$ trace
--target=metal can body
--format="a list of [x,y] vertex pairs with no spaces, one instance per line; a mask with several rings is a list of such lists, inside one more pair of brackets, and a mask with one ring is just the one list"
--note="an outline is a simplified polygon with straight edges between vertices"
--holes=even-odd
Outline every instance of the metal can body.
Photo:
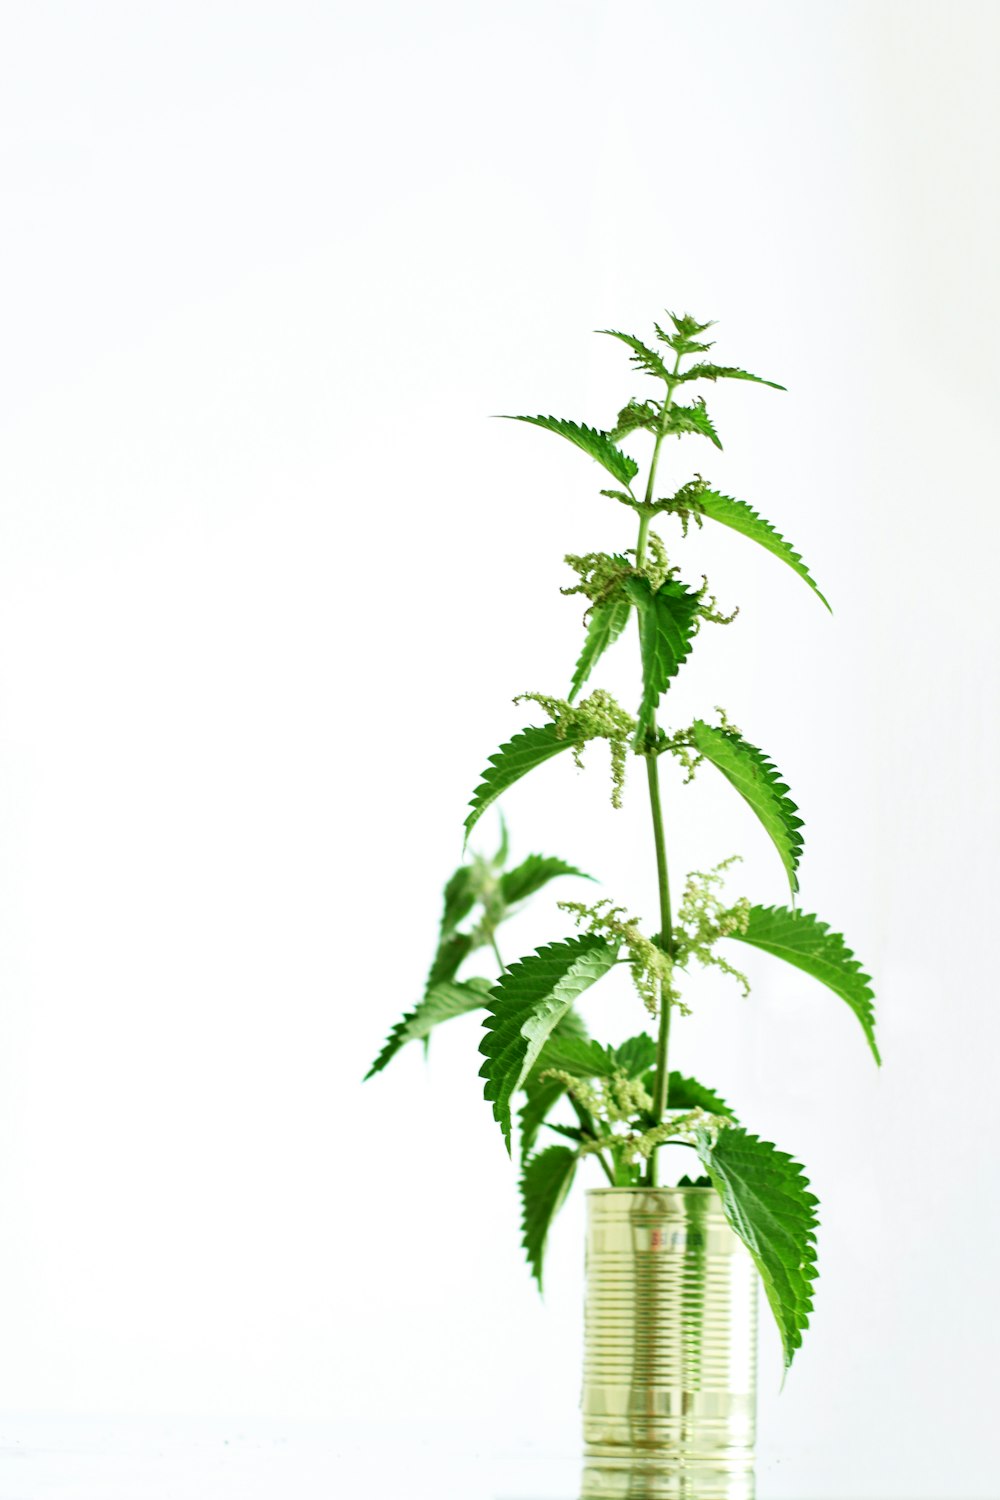
[[588,1494],[750,1496],[753,1492],[756,1389],[757,1276],[750,1256],[729,1226],[713,1188],[612,1188],[588,1192],[585,1342],[582,1406]]

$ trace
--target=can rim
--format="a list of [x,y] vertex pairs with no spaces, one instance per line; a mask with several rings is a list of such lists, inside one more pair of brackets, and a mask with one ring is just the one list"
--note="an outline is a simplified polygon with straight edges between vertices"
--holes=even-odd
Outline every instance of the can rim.
[[716,1194],[716,1190],[713,1186],[679,1185],[672,1186],[666,1185],[653,1187],[640,1185],[636,1186],[621,1185],[591,1188],[585,1189],[585,1196],[635,1194],[676,1194],[680,1195],[697,1194]]

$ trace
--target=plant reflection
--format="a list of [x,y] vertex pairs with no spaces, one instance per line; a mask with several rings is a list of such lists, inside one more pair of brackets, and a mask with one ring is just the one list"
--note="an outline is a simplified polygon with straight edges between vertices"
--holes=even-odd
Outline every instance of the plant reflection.
[[605,1467],[591,1464],[584,1468],[579,1500],[754,1500],[755,1486],[753,1471],[744,1470],[736,1472],[701,1465],[687,1466],[683,1469],[645,1465],[630,1467]]

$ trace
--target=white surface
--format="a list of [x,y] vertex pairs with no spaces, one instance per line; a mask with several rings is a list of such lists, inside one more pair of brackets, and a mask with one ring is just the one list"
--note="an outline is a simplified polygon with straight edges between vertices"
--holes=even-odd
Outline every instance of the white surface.
[[[563,551],[631,544],[630,527],[572,448],[487,414],[545,410],[603,424],[642,383],[596,327],[646,328],[666,303],[719,319],[719,355],[786,382],[787,396],[733,384],[710,396],[727,451],[685,449],[666,479],[696,467],[767,514],[801,549],[837,608],[832,621],[794,576],[735,536],[700,537],[691,550],[741,620],[703,639],[677,686],[676,721],[721,702],[784,771],[807,820],[802,902],[844,930],[877,979],[886,1069],[877,1077],[846,1009],[762,958],[749,1005],[718,984],[697,984],[674,1060],[715,1083],[754,1127],[806,1161],[823,1204],[820,1297],[805,1349],[780,1399],[774,1338],[764,1335],[761,1434],[779,1495],[991,1495],[998,1199],[992,1189],[999,1023],[987,943],[996,900],[996,195],[998,10],[984,4],[762,4],[172,4],[8,5],[0,54],[0,160],[5,205],[0,475],[0,1406],[57,1414],[186,1412],[230,1421],[494,1421],[526,1443],[574,1451],[579,1362],[582,1204],[571,1204],[554,1237],[544,1308],[520,1264],[514,1178],[481,1097],[474,1026],[442,1035],[426,1071],[415,1052],[362,1091],[359,1075],[422,979],[466,801],[487,753],[523,721],[515,691],[562,688],[577,645],[579,608],[559,597]],[[585,778],[553,765],[507,799],[516,850],[559,853],[595,871],[615,898],[651,914],[654,871],[640,786],[613,816],[599,749]],[[757,900],[784,899],[773,852],[722,785],[667,789],[673,869],[701,868],[742,847],[744,888]],[[508,941],[524,949],[563,930],[544,901]],[[639,1024],[625,989],[607,1001],[618,1036]],[[624,646],[606,680],[634,690]]]
[[434,1500],[453,1495],[471,1500],[566,1500],[579,1491],[580,1461],[531,1452],[512,1460],[461,1435],[394,1428],[351,1432],[317,1424],[215,1423],[188,1419],[73,1422],[48,1416],[0,1421],[0,1483],[5,1500],[132,1500],[137,1494],[148,1500],[273,1500],[293,1494],[296,1500],[329,1500],[329,1496],[362,1497],[366,1500]]
[[[329,1500],[330,1496],[377,1500],[437,1500],[453,1496],[466,1500],[579,1500],[582,1463],[577,1455],[542,1443],[523,1443],[517,1452],[505,1451],[488,1432],[430,1424],[414,1427],[398,1416],[383,1425],[345,1429],[332,1424],[248,1421],[228,1423],[203,1419],[72,1419],[49,1415],[0,1417],[0,1492],[6,1500],[162,1500],[274,1500],[291,1495],[297,1500]],[[758,1500],[771,1500],[774,1467],[765,1465],[757,1474]]]

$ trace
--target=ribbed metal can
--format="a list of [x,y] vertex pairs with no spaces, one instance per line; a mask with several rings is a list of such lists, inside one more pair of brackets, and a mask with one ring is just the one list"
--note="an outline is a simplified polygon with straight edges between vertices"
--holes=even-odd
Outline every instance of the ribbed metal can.
[[588,1192],[584,1372],[582,1398],[586,1496],[696,1497],[700,1500],[750,1500],[753,1494],[756,1388],[757,1277],[751,1258],[727,1222],[714,1188],[601,1188]]

